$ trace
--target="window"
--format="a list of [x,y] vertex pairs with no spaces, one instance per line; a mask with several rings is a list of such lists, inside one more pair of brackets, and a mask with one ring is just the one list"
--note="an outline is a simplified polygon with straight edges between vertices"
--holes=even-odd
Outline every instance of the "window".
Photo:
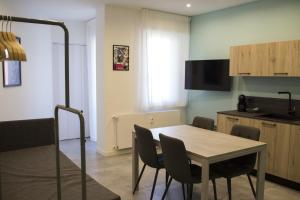
[[188,17],[147,10],[143,10],[142,37],[142,49],[141,80],[141,104],[142,110],[146,111],[168,109],[178,107],[182,107],[186,105],[186,92],[184,89],[184,80],[185,62],[188,58],[189,38],[189,19]]

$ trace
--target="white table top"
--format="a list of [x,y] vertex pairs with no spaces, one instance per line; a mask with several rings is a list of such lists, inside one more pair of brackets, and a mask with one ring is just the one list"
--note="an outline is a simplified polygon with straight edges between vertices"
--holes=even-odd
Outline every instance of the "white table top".
[[226,134],[199,128],[187,125],[180,125],[178,126],[174,126],[158,128],[151,129],[153,136],[156,141],[159,141],[159,134],[161,133],[165,135],[179,139],[183,141],[186,147],[187,152],[199,157],[204,158],[208,160],[223,160],[224,156],[230,156],[234,154],[238,155],[242,155],[251,152],[256,152],[258,148],[262,148],[267,144],[265,143],[251,140]]

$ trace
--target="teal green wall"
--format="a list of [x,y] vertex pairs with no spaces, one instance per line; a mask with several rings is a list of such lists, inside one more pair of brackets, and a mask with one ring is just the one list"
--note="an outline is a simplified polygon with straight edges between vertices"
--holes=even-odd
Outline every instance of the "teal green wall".
[[[300,0],[261,0],[256,2],[236,7],[192,17],[191,24],[190,59],[228,59],[230,46],[246,44],[253,44],[257,43],[300,39]],[[216,112],[226,110],[235,109],[238,95],[241,94],[266,97],[285,98],[284,96],[279,96],[276,91],[284,90],[288,90],[292,92],[295,99],[300,99],[300,78],[262,78],[247,77],[243,78],[234,78],[232,92],[191,91],[189,91],[188,96],[187,119],[189,123],[194,116],[198,115],[216,118]]]

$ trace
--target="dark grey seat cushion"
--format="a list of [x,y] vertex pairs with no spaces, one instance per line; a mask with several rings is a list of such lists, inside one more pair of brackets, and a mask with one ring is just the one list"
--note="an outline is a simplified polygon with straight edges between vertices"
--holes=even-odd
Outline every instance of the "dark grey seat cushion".
[[[2,200],[57,200],[56,192],[55,147],[54,145],[49,145],[47,146],[37,147],[5,152],[0,153],[0,168],[2,196]],[[79,168],[69,159],[62,153],[60,155],[61,162],[62,200],[81,200],[81,173]],[[86,177],[87,189],[87,200],[119,200],[120,197],[97,182],[89,176]]]
[[246,174],[247,174],[254,168],[250,165],[244,165],[237,162],[234,162],[234,159],[226,161],[225,161],[211,165],[211,169],[215,174],[219,174],[221,176],[231,178],[239,176]]

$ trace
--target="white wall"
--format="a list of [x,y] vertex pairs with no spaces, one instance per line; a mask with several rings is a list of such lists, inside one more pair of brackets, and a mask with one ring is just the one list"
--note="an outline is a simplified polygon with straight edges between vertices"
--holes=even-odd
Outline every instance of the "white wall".
[[[65,24],[69,31],[69,43],[72,44],[86,45],[86,22],[78,21],[64,21]],[[57,43],[64,44],[64,32],[62,28],[58,27],[52,27],[52,41],[53,43]]]
[[[105,11],[105,21],[104,50],[104,61],[99,61],[99,57],[97,57],[97,86],[98,96],[97,105],[100,105],[98,109],[99,116],[98,120],[99,124],[98,131],[98,152],[99,152],[105,155],[109,154],[115,150],[113,149],[114,143],[114,130],[112,116],[124,113],[132,113],[137,112],[137,85],[138,51],[137,40],[140,36],[139,28],[141,19],[140,10],[113,6],[106,6]],[[129,71],[112,71],[112,47],[114,44],[125,45],[130,45],[130,62]],[[103,31],[98,28],[97,39],[98,48],[101,45],[101,41],[98,41],[99,35]],[[97,56],[102,54],[97,52]],[[99,26],[99,22],[97,22],[97,26]],[[101,15],[104,14],[102,10]],[[101,18],[97,16],[97,19]]]
[[[239,6],[205,14],[198,16],[192,18],[191,26],[190,59],[222,59],[229,58],[229,50],[230,46],[290,40],[300,40],[300,28],[299,24],[300,14],[300,0],[263,0]],[[299,91],[300,78],[274,77],[235,77],[231,92],[203,91],[190,91],[187,111],[188,121],[191,122],[194,116],[200,115],[212,118],[216,118],[218,111],[236,109],[238,95],[243,94],[250,96],[255,96],[277,98],[287,98],[276,93],[279,91],[291,91],[294,99],[300,99],[300,89]]]
[[103,5],[99,5],[96,9],[96,97],[97,111],[96,115],[97,129],[97,151],[100,152],[104,149],[104,146],[106,142],[106,137],[104,126],[104,88],[103,84],[104,80],[104,40],[105,18],[105,6]]
[[88,97],[89,103],[88,101],[89,113],[89,119],[90,139],[93,141],[97,141],[97,107],[96,98],[97,100],[96,93],[97,95],[96,88],[96,55],[97,57],[96,48],[96,44],[97,40],[96,35],[96,19],[94,19],[87,22],[86,30],[87,54],[87,69],[88,91],[89,99]]
[[[12,31],[17,35],[21,37],[22,43],[26,51],[27,57],[27,62],[22,62],[22,86],[10,88],[3,88],[2,83],[2,62],[0,69],[0,121],[51,117],[53,116],[53,105],[52,82],[52,61],[51,32],[50,27],[46,26],[18,23],[13,23]],[[17,5],[13,5],[6,1],[0,1],[0,14],[8,15],[24,16],[29,17],[31,16],[29,11],[23,10]]]
[[[90,68],[93,66],[89,63],[91,54],[88,44],[87,35],[88,37],[87,31],[87,27],[89,22],[89,27],[92,27],[90,21],[63,21],[67,27],[69,31],[69,42],[71,46],[77,46],[79,45],[86,46],[87,60],[85,69],[84,73],[86,73],[87,83],[87,91],[84,90],[85,95],[81,98],[88,101],[85,103],[85,107],[89,109],[84,111],[85,115],[85,121],[86,131],[90,136],[91,140],[96,141],[97,139],[97,130],[96,125],[97,127],[96,114],[96,79],[95,70]],[[64,44],[64,32],[61,28],[57,27],[52,27],[52,42],[55,43]],[[71,107],[72,105],[72,86],[74,86],[78,85],[76,81],[72,83],[72,78],[70,78]],[[75,60],[75,58],[72,58],[72,54],[70,54],[70,77],[72,73],[72,59]],[[74,90],[73,94],[76,94],[76,88],[74,92]],[[100,59],[101,55],[97,57]],[[94,18],[93,21],[97,21]],[[54,83],[56,78],[54,77]],[[103,32],[103,29],[100,30]],[[103,47],[103,42],[102,45]]]
[[[139,74],[141,30],[142,22],[141,23],[142,14],[141,9],[133,8],[128,8],[110,5],[105,7],[101,6],[97,11],[97,16],[96,20],[97,28],[97,108],[97,122],[98,142],[97,151],[104,155],[111,155],[116,153],[115,144],[115,125],[112,117],[122,115],[139,113],[139,104],[138,100],[139,82],[138,76]],[[113,45],[129,45],[129,71],[113,71]],[[163,123],[168,123],[168,118]],[[158,120],[163,116],[158,116]],[[181,118],[182,122],[185,119]],[[183,117],[181,110],[181,117]],[[172,118],[170,116],[169,122]]]

